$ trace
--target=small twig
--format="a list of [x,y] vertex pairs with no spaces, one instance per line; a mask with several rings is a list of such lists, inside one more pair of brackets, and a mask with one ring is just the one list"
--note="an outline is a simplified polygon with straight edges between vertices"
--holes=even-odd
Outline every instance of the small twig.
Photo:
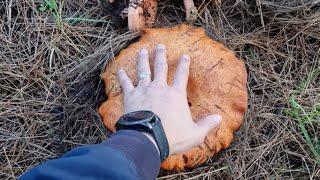
[[9,158],[6,152],[5,146],[4,148],[3,146],[3,150],[7,161],[10,168],[12,177],[14,177],[14,174],[12,166]]
[[112,23],[114,22],[104,20],[96,19],[81,18],[64,18],[63,21],[68,21],[66,22],[73,21],[80,21],[87,22],[102,23]]
[[261,25],[263,26],[264,32],[265,30],[265,25],[263,17],[263,14],[261,6],[261,0],[257,0],[258,2],[257,1],[258,5],[258,10],[260,15]]
[[12,0],[10,0],[8,3],[8,0],[6,0],[7,8],[7,25],[9,29],[9,33],[8,35],[9,41],[11,41],[12,35],[12,29],[11,25],[12,27],[11,21],[12,23]]
[[52,65],[53,57],[55,49],[56,48],[52,48],[51,51],[49,61],[49,73],[51,73]]

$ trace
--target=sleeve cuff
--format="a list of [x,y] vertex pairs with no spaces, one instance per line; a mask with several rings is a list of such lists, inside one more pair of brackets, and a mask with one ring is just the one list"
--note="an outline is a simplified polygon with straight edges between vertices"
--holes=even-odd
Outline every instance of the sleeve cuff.
[[138,172],[144,179],[154,179],[158,175],[160,167],[160,159],[158,151],[154,144],[144,135],[140,132],[132,130],[120,130],[113,134],[108,140],[103,142],[102,144],[112,148],[120,151],[130,160],[135,164]]

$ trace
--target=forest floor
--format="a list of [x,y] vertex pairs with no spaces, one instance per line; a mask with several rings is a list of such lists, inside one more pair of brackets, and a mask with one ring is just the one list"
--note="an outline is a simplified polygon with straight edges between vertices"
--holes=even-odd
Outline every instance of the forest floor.
[[[115,55],[138,37],[138,33],[130,33],[125,25],[114,18],[111,12],[103,9],[97,0],[65,0],[61,1],[49,0],[5,0],[0,2],[0,179],[14,179],[30,168],[44,161],[58,157],[69,150],[79,145],[98,143],[106,139],[110,133],[104,127],[96,108],[105,100],[104,85],[100,77],[108,60],[112,59]],[[204,28],[209,36],[230,48],[245,62],[248,73],[249,106],[244,123],[237,133],[231,146],[208,161],[205,165],[181,172],[161,172],[158,179],[320,179],[320,0],[223,0],[221,5],[216,6],[208,1],[196,0],[199,15],[194,25]],[[155,27],[171,26],[182,23],[185,19],[182,0],[164,0],[159,2],[158,16]]]

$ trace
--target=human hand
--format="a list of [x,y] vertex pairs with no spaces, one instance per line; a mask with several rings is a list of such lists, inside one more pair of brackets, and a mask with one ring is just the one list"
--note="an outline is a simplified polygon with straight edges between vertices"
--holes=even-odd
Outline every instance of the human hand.
[[134,87],[131,81],[124,70],[120,69],[118,72],[118,79],[124,94],[124,108],[126,113],[143,110],[150,110],[159,116],[167,138],[169,143],[170,155],[188,150],[189,149],[202,143],[207,133],[213,129],[217,128],[221,120],[221,116],[217,115],[211,115],[206,117],[195,123],[192,119],[190,108],[189,109],[187,98],[187,85],[189,73],[190,61],[190,57],[186,55],[182,56],[178,65],[172,86],[167,85],[167,80],[168,66],[166,58],[166,49],[164,45],[157,45],[156,50],[154,68],[154,78],[152,82],[151,77],[151,72],[149,62],[148,52],[145,48],[141,50],[138,57],[137,65],[139,80],[137,87]]

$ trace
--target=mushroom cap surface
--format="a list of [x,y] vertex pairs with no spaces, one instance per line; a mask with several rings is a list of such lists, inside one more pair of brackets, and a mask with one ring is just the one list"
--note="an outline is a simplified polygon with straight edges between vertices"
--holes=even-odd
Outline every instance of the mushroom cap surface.
[[110,61],[102,76],[106,86],[106,93],[109,99],[99,107],[99,112],[103,120],[105,126],[111,131],[115,131],[115,123],[124,112],[123,101],[123,95],[119,84],[117,80],[116,73],[120,67],[124,69],[135,85],[137,84],[136,54],[142,48],[147,48],[150,54],[150,64],[153,68],[154,49],[157,44],[164,44],[167,48],[167,58],[169,67],[168,76],[168,85],[172,84],[174,75],[179,59],[182,54],[188,54],[191,58],[190,72],[187,90],[189,103],[193,119],[196,121],[208,115],[215,114],[220,114],[222,118],[221,124],[217,131],[212,131],[208,133],[203,143],[183,153],[175,154],[168,157],[161,165],[162,168],[168,170],[181,170],[185,168],[193,168],[206,162],[211,157],[229,146],[233,139],[233,133],[241,126],[247,107],[247,100],[248,98],[246,86],[247,80],[247,73],[243,62],[236,57],[234,52],[228,49],[224,46],[208,37],[203,29],[182,24],[171,28],[163,28],[145,29],[140,39],[119,53],[112,62]]

